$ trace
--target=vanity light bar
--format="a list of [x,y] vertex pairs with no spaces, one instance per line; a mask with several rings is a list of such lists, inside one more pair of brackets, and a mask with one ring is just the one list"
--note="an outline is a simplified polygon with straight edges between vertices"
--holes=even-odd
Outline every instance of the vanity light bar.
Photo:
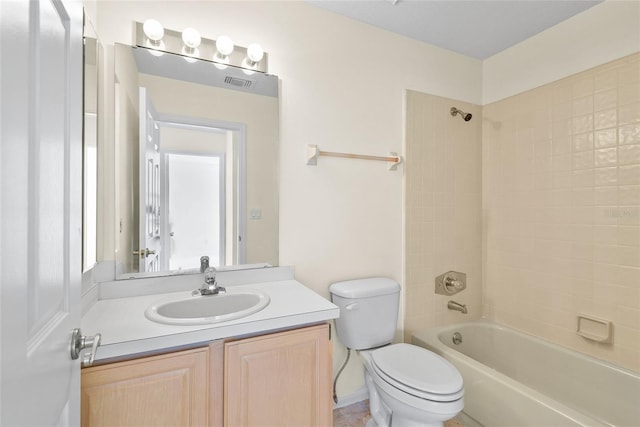
[[[198,46],[185,49],[185,45],[182,32],[165,29],[161,40],[150,40],[145,33],[143,23],[135,22],[135,36],[134,45],[163,52],[181,55],[185,57],[185,59],[194,58],[220,64],[221,68],[229,65],[247,70],[249,72],[255,72],[268,73],[268,54],[261,49],[257,50],[255,46],[251,45],[247,48],[240,46],[232,45],[232,51],[227,55],[220,55],[216,46],[216,40],[201,37]],[[222,36],[218,38],[223,40],[223,44],[227,43],[228,37]],[[262,54],[257,55],[257,52]]]

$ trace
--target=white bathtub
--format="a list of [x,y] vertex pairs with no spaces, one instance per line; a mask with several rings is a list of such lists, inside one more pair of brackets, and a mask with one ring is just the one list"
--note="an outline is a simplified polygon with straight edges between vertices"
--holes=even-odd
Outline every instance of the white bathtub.
[[[413,334],[413,343],[436,352],[454,364],[463,377],[465,389],[465,404],[464,413],[480,424],[488,427],[501,426],[511,427],[572,426],[620,426],[640,427],[640,374],[561,347],[492,322],[482,320],[427,330]],[[456,346],[452,339],[455,331],[462,335],[462,342]]]

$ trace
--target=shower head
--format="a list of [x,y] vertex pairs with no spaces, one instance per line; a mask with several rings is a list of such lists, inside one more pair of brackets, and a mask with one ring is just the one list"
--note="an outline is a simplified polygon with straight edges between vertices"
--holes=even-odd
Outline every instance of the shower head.
[[471,120],[472,116],[472,114],[470,113],[466,113],[460,110],[455,107],[451,107],[450,112],[452,116],[456,116],[458,113],[463,119],[463,120],[467,122]]

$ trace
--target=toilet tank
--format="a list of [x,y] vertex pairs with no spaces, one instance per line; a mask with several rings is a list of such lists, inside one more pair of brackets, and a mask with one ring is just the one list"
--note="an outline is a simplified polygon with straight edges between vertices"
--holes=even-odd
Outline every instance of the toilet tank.
[[377,347],[391,343],[395,334],[397,321],[400,290],[400,285],[392,279],[384,278],[366,278],[335,283],[330,286],[330,290],[332,302],[340,308],[340,316],[336,321],[337,334],[341,342],[348,348],[359,350]]

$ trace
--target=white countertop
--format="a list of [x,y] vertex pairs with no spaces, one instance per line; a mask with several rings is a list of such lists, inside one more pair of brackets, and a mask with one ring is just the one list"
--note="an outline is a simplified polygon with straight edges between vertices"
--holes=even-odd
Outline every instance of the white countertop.
[[233,290],[252,289],[261,291],[270,296],[270,303],[262,310],[243,318],[205,325],[179,326],[161,324],[148,320],[144,313],[147,307],[161,300],[189,298],[191,291],[186,291],[98,300],[82,318],[82,333],[87,336],[102,333],[102,342],[95,357],[96,361],[127,358],[133,355],[158,352],[168,349],[191,346],[219,339],[262,333],[326,321],[339,317],[339,308],[294,279],[237,285],[233,285]]

